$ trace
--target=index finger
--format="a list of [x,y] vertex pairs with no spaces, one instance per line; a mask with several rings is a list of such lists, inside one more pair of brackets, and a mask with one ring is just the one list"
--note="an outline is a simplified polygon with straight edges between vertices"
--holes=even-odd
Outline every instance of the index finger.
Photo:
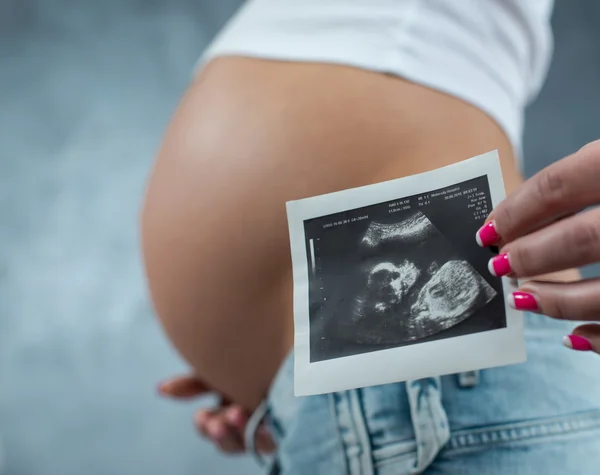
[[200,380],[193,376],[180,376],[160,383],[158,387],[159,392],[164,395],[180,399],[186,399],[198,396],[209,392],[212,390]]
[[574,154],[547,167],[521,185],[518,189],[495,208],[488,218],[488,223],[477,233],[477,240],[481,246],[489,246],[501,240],[506,243],[538,229],[560,218],[580,211],[589,206],[600,202],[600,140],[587,145]]

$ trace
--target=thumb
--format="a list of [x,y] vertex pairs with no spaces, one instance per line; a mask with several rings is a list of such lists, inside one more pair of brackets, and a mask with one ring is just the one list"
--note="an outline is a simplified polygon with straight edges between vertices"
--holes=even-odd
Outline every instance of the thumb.
[[194,376],[180,376],[164,381],[158,385],[158,391],[161,395],[178,399],[187,399],[202,395],[211,392],[210,388],[198,378]]
[[577,351],[591,351],[600,354],[600,324],[585,324],[577,327],[573,330],[572,334],[565,336],[563,341],[565,346]]

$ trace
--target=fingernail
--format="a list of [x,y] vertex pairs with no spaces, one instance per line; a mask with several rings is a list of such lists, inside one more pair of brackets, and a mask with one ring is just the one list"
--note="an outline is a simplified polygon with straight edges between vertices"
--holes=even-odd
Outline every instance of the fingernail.
[[509,258],[507,253],[503,253],[491,259],[488,264],[488,268],[491,274],[497,277],[501,277],[506,275],[512,272],[512,270],[509,262]]
[[590,351],[593,349],[591,344],[589,340],[582,336],[576,335],[571,334],[564,337],[563,340],[563,344],[568,348],[578,351]]
[[539,307],[537,303],[536,298],[531,294],[526,292],[516,291],[508,295],[508,299],[507,299],[509,306],[517,310],[526,311],[537,311]]
[[496,230],[495,223],[494,221],[490,221],[483,226],[477,231],[476,236],[476,240],[479,246],[483,247],[487,247],[497,242],[500,238],[500,236]]

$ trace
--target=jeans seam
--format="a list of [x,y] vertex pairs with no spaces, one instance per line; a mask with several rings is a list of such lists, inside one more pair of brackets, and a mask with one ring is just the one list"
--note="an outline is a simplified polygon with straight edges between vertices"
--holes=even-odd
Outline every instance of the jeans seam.
[[[433,422],[438,422],[435,414],[433,410],[432,401],[434,399],[431,395],[431,383],[430,379],[427,380],[428,387],[426,397],[430,398],[429,399],[428,406],[429,419]],[[439,425],[435,423],[435,429],[432,431],[436,441],[436,443],[439,447],[438,452],[443,448],[445,444],[439,429],[440,429]],[[442,381],[438,382],[436,390],[437,394],[437,398],[441,405],[441,382]]]
[[352,405],[354,410],[352,412],[353,419],[355,419],[354,425],[361,449],[360,457],[361,459],[361,471],[366,475],[374,475],[374,470],[373,449],[369,435],[369,431],[366,422],[367,419],[363,410],[362,397],[362,390],[359,389],[352,391],[353,397]]
[[[337,406],[340,402],[341,393],[331,393],[328,398],[329,402],[330,410],[333,421],[335,421],[335,425],[337,442],[340,452],[342,455],[342,461],[344,465],[344,473],[349,474],[349,466],[347,458],[346,445],[343,439],[340,428],[339,423],[339,418]],[[344,403],[348,403],[345,400]]]
[[501,424],[492,426],[490,428],[462,429],[453,434],[445,449],[449,451],[527,440],[541,439],[547,437],[558,436],[592,429],[600,428],[600,410],[551,418],[547,420],[535,420]]

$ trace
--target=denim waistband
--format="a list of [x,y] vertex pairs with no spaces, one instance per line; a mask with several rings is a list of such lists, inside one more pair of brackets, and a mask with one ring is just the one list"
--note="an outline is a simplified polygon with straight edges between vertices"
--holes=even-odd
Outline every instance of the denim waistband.
[[[527,315],[525,328],[529,357],[525,364],[347,391],[310,397],[295,397],[293,393],[293,353],[286,359],[272,384],[268,398],[254,414],[246,432],[247,446],[253,450],[255,430],[265,417],[278,445],[278,460],[274,463],[254,452],[260,463],[271,467],[271,474],[279,473],[277,463],[281,462],[285,473],[306,473],[301,470],[289,472],[289,468],[308,465],[318,468],[309,473],[411,474],[422,473],[433,462],[438,463],[448,451],[465,451],[486,444],[520,440],[536,440],[543,436],[600,428],[600,379],[597,374],[597,360],[591,356],[568,351],[561,346],[561,338],[573,324],[536,315]],[[319,470],[317,455],[332,454],[327,461],[329,469]]]

